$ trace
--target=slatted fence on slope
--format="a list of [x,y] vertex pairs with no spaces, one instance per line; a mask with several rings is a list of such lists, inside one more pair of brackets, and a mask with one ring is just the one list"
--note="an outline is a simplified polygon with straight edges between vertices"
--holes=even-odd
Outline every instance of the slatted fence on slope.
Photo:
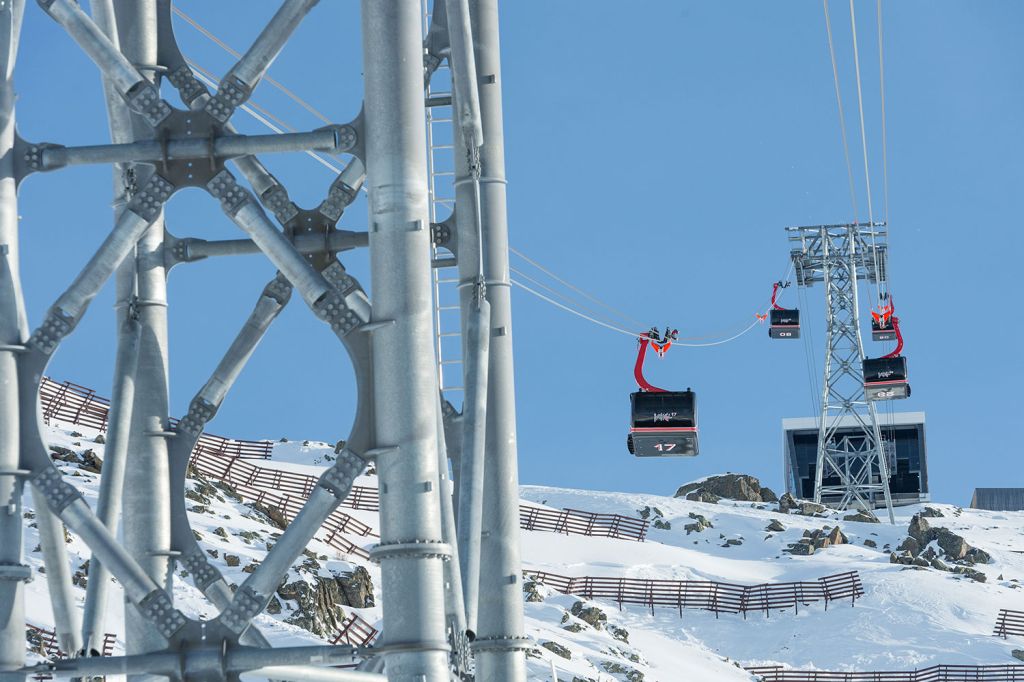
[[647,605],[653,611],[655,606],[678,608],[681,617],[683,609],[700,609],[720,613],[733,613],[764,612],[767,617],[773,609],[795,608],[798,612],[799,606],[824,601],[826,608],[830,602],[849,599],[852,606],[864,593],[859,576],[855,571],[824,577],[812,582],[795,582],[755,585],[742,585],[716,582],[604,577],[571,577],[540,571],[525,571],[526,575],[562,593],[594,599],[602,598],[616,601],[621,608],[623,604]]
[[[26,638],[33,646],[33,650],[51,660],[62,659],[68,657],[60,648],[58,638],[55,631],[28,624],[26,624]],[[112,655],[117,636],[111,633],[105,633],[101,652],[104,657]]]
[[766,682],[968,682],[1024,682],[1024,665],[937,665],[917,670],[907,671],[874,671],[854,672],[790,670],[779,667],[755,667],[746,669]]
[[352,646],[367,646],[373,643],[379,635],[379,631],[363,619],[353,612],[349,617],[344,620],[341,625],[337,634],[331,642],[333,645],[344,644],[348,644]]
[[994,634],[1001,636],[1005,639],[1009,635],[1024,636],[1024,612],[1007,609],[1001,609],[997,618]]
[[[235,486],[267,489],[306,498],[316,486],[317,477],[258,466],[247,459],[269,459],[274,442],[232,439],[205,433],[200,438],[189,462],[205,475],[223,480]],[[522,529],[644,541],[649,526],[646,520],[614,514],[604,514],[572,509],[555,510],[532,506],[520,506],[520,519]],[[94,390],[67,381],[59,383],[45,377],[40,388],[44,419],[53,419],[102,430],[106,428],[109,400],[96,394]],[[346,508],[369,511],[379,511],[379,496],[376,488],[356,485],[342,503]],[[370,534],[368,526],[366,531],[354,531],[364,535]]]
[[648,527],[648,520],[613,514],[603,514],[568,508],[557,510],[525,505],[520,505],[520,524],[522,529],[546,531],[558,533],[626,539],[641,541],[645,540]]
[[[48,424],[53,420],[106,431],[110,402],[107,398],[97,395],[94,390],[68,381],[60,382],[44,377],[41,382],[40,393],[41,408],[44,422]],[[272,441],[255,441],[231,439],[213,434],[204,433],[200,437],[195,450],[222,456],[261,459],[269,459],[274,445]],[[177,420],[170,419],[170,426],[176,425]]]

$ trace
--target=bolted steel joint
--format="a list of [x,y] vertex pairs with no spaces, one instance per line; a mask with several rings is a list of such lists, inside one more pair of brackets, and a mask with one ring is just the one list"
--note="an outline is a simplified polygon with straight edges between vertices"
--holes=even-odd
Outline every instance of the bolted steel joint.
[[174,185],[159,175],[154,173],[140,191],[134,194],[127,204],[127,208],[140,217],[150,223],[156,220],[163,206],[174,192]]
[[313,304],[313,311],[318,317],[328,323],[335,334],[346,335],[363,322],[357,314],[348,304],[345,297],[339,291],[329,291]]
[[384,559],[441,559],[447,561],[452,557],[452,549],[449,544],[439,540],[412,540],[404,542],[381,543],[373,547],[370,552],[371,560],[378,563]]
[[231,216],[236,215],[241,208],[251,200],[249,193],[243,188],[239,186],[233,175],[228,170],[223,170],[212,178],[206,186],[211,195],[220,200],[223,210]]
[[81,494],[71,485],[64,481],[63,477],[55,467],[49,465],[39,473],[34,475],[30,480],[35,489],[42,494],[51,510],[58,515],[76,500],[82,499]]
[[366,465],[365,461],[348,448],[344,448],[339,455],[334,465],[325,472],[318,481],[317,485],[331,492],[339,501],[343,501],[348,495],[351,490],[354,481],[362,472]]
[[59,309],[51,309],[42,323],[33,333],[26,345],[31,348],[35,348],[47,355],[52,354],[64,337],[72,331],[77,321],[69,316]]
[[243,586],[235,595],[232,603],[226,610],[222,612],[218,619],[223,626],[235,633],[240,633],[248,626],[252,619],[262,611],[267,599],[255,592],[251,587]]
[[186,65],[182,65],[181,67],[168,75],[167,78],[171,84],[179,93],[183,101],[189,105],[195,100],[207,92],[206,88],[195,76],[190,68]]
[[533,640],[527,637],[507,636],[492,637],[475,639],[471,644],[471,647],[474,652],[489,651],[524,651],[533,649]]
[[333,222],[339,220],[344,210],[356,197],[356,190],[344,182],[336,182],[331,185],[327,196],[321,204],[319,208],[320,213]]
[[220,577],[218,571],[211,566],[209,564],[202,552],[195,552],[186,555],[178,560],[181,565],[192,577],[194,585],[203,592]]
[[208,100],[205,106],[205,111],[211,116],[222,123],[226,123],[237,107],[247,100],[253,89],[235,76],[229,76],[222,80],[216,94]]
[[290,298],[292,291],[292,286],[284,276],[279,274],[266,285],[262,295],[273,299],[282,305],[286,304]]
[[172,113],[171,107],[161,98],[157,89],[146,81],[140,81],[131,88],[124,96],[129,108],[143,116],[149,125],[156,127]]
[[431,238],[435,246],[445,246],[451,241],[452,235],[452,228],[446,223],[431,223]]
[[346,294],[352,290],[359,288],[359,284],[355,278],[348,274],[344,267],[339,261],[335,261],[321,272],[321,273],[331,286],[334,289]]
[[165,638],[170,639],[187,624],[187,618],[174,607],[167,593],[163,590],[158,588],[149,593],[137,606],[140,613],[157,626],[157,628]]
[[63,148],[64,146],[50,143],[27,143],[24,148],[22,157],[23,165],[23,169],[28,172],[35,172],[53,170],[64,167],[66,163],[44,165],[43,156],[46,150],[57,149]]
[[295,217],[299,212],[298,207],[291,201],[285,188],[281,185],[276,183],[260,196],[260,200],[270,211],[274,213],[280,223],[283,225]]
[[348,124],[336,125],[338,124],[325,127],[317,130],[330,130],[334,132],[335,146],[331,153],[336,154],[350,152],[354,149],[359,141],[359,136],[355,126]]
[[217,406],[197,396],[190,404],[188,412],[177,424],[176,429],[179,433],[184,432],[193,435],[197,435],[201,434],[206,424],[217,413]]

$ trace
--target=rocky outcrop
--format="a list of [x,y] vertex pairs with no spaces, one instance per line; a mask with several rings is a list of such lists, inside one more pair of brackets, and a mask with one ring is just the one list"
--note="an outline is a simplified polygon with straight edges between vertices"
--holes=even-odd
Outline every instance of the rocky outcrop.
[[363,567],[357,567],[354,571],[332,577],[313,576],[313,582],[298,580],[283,584],[277,591],[277,596],[282,600],[296,603],[292,615],[284,620],[289,623],[299,626],[321,637],[334,636],[345,616],[342,606],[361,608],[374,607],[373,587],[369,574]]
[[688,535],[692,532],[702,532],[705,530],[713,527],[710,521],[702,515],[690,512],[688,517],[694,520],[694,523],[685,524],[684,529]]
[[[778,500],[774,492],[768,488],[762,486],[757,478],[749,475],[731,474],[712,476],[704,480],[684,485],[678,488],[674,497],[684,497],[689,500],[706,501],[715,498],[754,502],[774,502]],[[705,499],[699,499],[703,492]]]
[[983,550],[972,546],[961,536],[946,528],[932,527],[926,519],[942,517],[941,511],[927,507],[924,512],[914,515],[908,527],[908,535],[890,555],[890,563],[924,568],[929,567],[934,569],[962,575],[979,582],[984,582],[988,579],[984,573],[972,567],[977,564],[986,564],[991,562],[991,556]]
[[571,614],[590,625],[597,630],[602,630],[607,622],[607,616],[599,607],[587,606],[583,601],[576,601],[570,609]]
[[646,506],[638,510],[640,517],[646,520],[650,521],[652,527],[656,529],[667,530],[671,530],[671,523],[665,520],[663,512],[657,507]]
[[540,643],[540,646],[567,660],[571,659],[572,655],[570,649],[552,641],[545,641]]
[[812,531],[804,531],[803,537],[795,543],[791,544],[781,551],[794,555],[812,555],[815,551],[838,545],[848,544],[848,539],[838,526],[834,527],[824,526],[823,528]]

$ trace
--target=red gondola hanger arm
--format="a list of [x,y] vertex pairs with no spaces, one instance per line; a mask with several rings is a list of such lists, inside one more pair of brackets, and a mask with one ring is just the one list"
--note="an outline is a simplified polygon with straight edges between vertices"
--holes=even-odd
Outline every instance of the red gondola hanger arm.
[[651,392],[666,392],[665,390],[651,385],[645,378],[643,374],[643,366],[647,350],[650,343],[650,336],[646,333],[642,333],[639,337],[638,353],[634,369],[634,376],[637,384],[642,391]]
[[777,310],[784,310],[781,306],[777,305],[776,301],[779,289],[782,283],[781,281],[773,283],[773,290],[771,299],[771,303],[772,309]]
[[892,326],[897,338],[897,346],[892,352],[882,357],[885,358],[894,358],[899,356],[903,348],[904,344],[903,337],[901,331],[899,318],[893,315],[891,319]]

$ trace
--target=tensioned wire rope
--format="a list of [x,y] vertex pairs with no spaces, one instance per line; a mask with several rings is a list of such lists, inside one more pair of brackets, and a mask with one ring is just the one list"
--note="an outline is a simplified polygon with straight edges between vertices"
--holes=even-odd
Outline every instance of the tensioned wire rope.
[[[605,328],[638,339],[640,333],[629,331],[615,324],[580,311],[581,304],[513,268],[518,275],[551,292],[573,305],[566,305],[515,279],[509,279],[512,284],[558,308]],[[569,289],[614,313],[629,324],[636,324],[641,328],[647,327],[634,318],[565,280],[534,260],[510,246],[509,251]],[[294,128],[255,103],[241,105],[244,111],[271,130],[279,134]],[[725,338],[703,343],[687,343],[686,340],[694,340],[711,336],[683,337],[672,344],[684,347],[708,347],[722,345],[742,337],[763,321],[763,316],[757,314],[754,321],[739,331]],[[237,59],[242,55],[219,39],[211,32],[175,6],[174,13],[217,45]],[[281,91],[291,99],[322,121],[331,123],[330,119],[289,89],[271,77],[265,75],[264,80]],[[188,60],[189,65],[195,69],[200,80],[213,87],[218,87],[219,82],[208,70],[204,69],[193,60]],[[307,155],[338,174],[341,170],[314,152],[306,151]],[[783,280],[787,279],[793,267],[792,261]],[[770,308],[763,311],[766,316]]]

